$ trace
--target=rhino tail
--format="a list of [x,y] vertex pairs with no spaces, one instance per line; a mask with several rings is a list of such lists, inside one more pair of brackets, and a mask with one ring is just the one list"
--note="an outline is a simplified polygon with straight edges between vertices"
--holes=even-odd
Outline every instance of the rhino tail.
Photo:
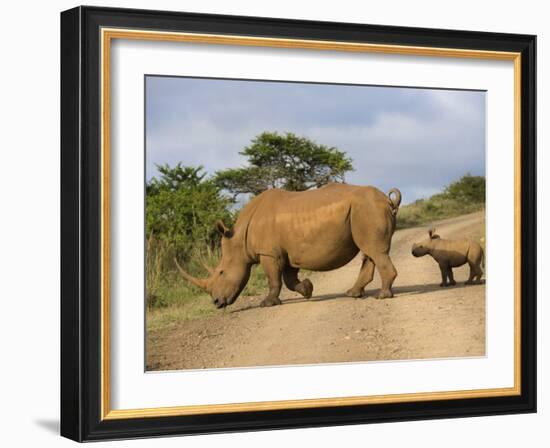
[[396,188],[392,188],[388,193],[389,202],[392,209],[394,216],[397,212],[401,202],[402,196],[400,190]]

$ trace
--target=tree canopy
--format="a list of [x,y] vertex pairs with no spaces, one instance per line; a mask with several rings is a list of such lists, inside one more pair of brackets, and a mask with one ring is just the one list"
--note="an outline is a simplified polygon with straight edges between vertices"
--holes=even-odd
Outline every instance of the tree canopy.
[[216,173],[214,180],[218,186],[236,196],[240,194],[251,194],[256,195],[270,188],[280,188],[293,191],[301,191],[320,187],[330,182],[344,182],[346,172],[353,170],[352,161],[346,154],[336,148],[318,144],[306,138],[290,133],[282,135],[275,132],[264,132],[252,140],[251,144],[240,153],[248,158],[248,166],[223,170]]
[[195,167],[183,166],[179,163],[172,168],[168,164],[156,165],[157,169],[159,173],[159,177],[154,177],[146,184],[146,193],[149,195],[157,194],[161,191],[175,191],[181,188],[193,188],[199,186],[207,174],[204,170],[203,166]]
[[446,187],[443,193],[447,197],[467,203],[485,203],[486,187],[485,176],[474,176],[469,173],[467,173],[458,180],[453,182]]

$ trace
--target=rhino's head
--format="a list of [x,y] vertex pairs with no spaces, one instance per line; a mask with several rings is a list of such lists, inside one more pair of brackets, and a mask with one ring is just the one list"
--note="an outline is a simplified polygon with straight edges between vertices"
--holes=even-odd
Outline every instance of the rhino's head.
[[187,280],[205,290],[210,294],[213,300],[213,303],[218,309],[233,304],[246,285],[250,276],[251,264],[247,258],[243,241],[233,236],[233,230],[225,226],[222,221],[218,221],[216,227],[222,236],[221,244],[222,254],[221,260],[216,268],[208,268],[210,275],[207,279],[199,279],[192,276],[183,270],[175,260],[178,269],[183,277]]
[[416,257],[420,257],[430,253],[434,247],[434,240],[437,240],[441,237],[435,233],[435,229],[431,228],[428,232],[429,238],[418,243],[413,244],[412,249],[412,255]]

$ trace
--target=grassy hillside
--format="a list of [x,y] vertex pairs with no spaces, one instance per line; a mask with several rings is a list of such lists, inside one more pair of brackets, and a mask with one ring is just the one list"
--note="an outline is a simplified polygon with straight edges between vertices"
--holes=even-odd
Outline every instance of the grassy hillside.
[[420,199],[411,204],[400,207],[397,217],[397,229],[419,226],[435,221],[462,215],[485,209],[485,178],[481,176],[472,176],[468,174],[447,186],[442,193],[436,194],[426,199]]

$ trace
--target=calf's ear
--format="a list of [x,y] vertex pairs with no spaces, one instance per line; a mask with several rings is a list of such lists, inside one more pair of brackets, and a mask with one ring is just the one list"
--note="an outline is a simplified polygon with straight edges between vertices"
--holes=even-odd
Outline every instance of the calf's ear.
[[430,239],[437,239],[441,237],[435,233],[435,228],[432,228],[428,231]]
[[218,220],[216,223],[216,227],[217,229],[224,237],[229,238],[231,237],[233,233],[232,230],[225,225],[222,220]]

